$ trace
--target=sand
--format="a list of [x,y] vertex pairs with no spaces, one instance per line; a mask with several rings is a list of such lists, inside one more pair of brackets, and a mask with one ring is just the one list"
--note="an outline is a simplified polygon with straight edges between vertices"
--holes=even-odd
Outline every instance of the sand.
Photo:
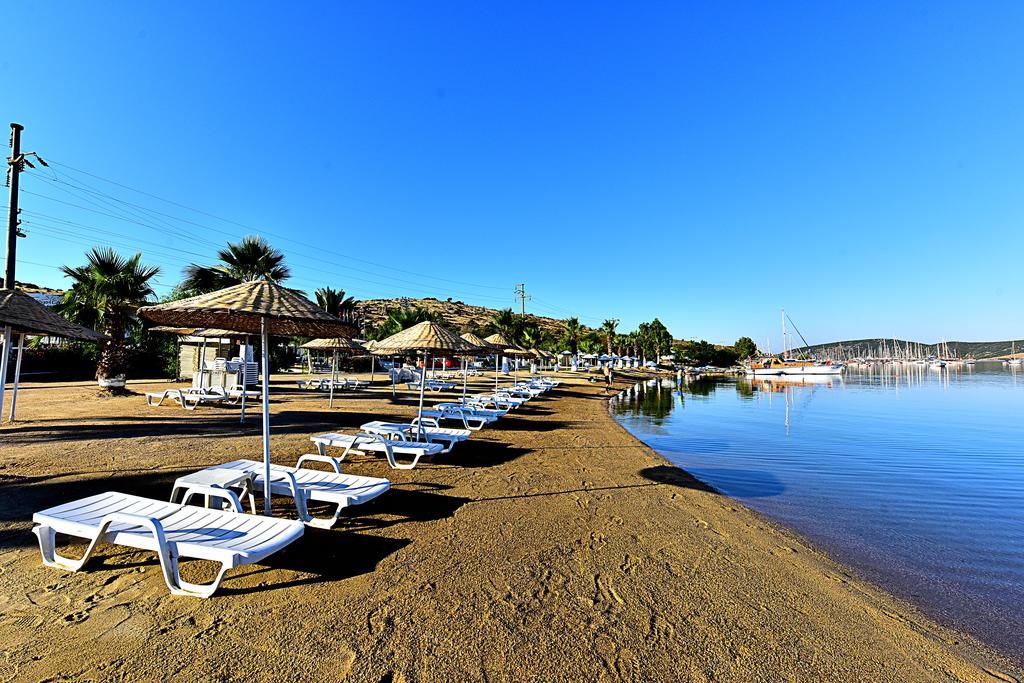
[[[78,574],[42,566],[30,529],[32,511],[108,489],[166,498],[177,475],[238,457],[259,458],[259,422],[239,427],[236,408],[147,408],[141,395],[101,399],[90,384],[27,385],[18,400],[23,421],[0,431],[0,682],[50,680],[565,681],[976,681],[1013,680],[1021,672],[976,641],[932,623],[908,605],[867,584],[796,536],[675,469],[617,425],[608,414],[603,386],[574,382],[532,403],[448,454],[409,471],[390,470],[381,458],[359,457],[344,465],[347,472],[390,478],[394,489],[377,500],[352,511],[334,530],[309,529],[301,540],[262,564],[231,570],[218,595],[206,601],[169,595],[154,555],[106,545]],[[356,426],[369,419],[410,417],[416,405],[407,391],[394,402],[385,388],[343,398],[329,411],[324,395],[299,392],[287,376],[274,377],[272,411],[274,461],[291,464],[310,448],[310,434]],[[167,383],[131,383],[138,393]],[[189,564],[193,579],[209,570]]]

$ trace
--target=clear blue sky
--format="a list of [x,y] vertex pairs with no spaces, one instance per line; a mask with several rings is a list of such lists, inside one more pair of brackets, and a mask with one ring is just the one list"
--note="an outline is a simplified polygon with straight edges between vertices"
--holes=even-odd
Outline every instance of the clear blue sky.
[[[1024,333],[1021,302],[1024,241],[1024,3],[914,3],[321,3],[29,3],[5,5],[5,44],[0,60],[3,120],[26,124],[25,147],[59,163],[56,176],[25,174],[23,202],[29,237],[20,241],[19,279],[61,286],[55,265],[80,262],[88,245],[105,242],[162,266],[161,293],[177,282],[187,261],[211,262],[216,244],[257,231],[287,253],[296,287],[339,286],[360,297],[433,294],[491,306],[511,305],[514,283],[527,282],[530,311],[561,317],[575,311],[590,325],[617,316],[625,329],[658,315],[676,336],[730,342],[743,333],[779,347],[778,310],[784,306],[812,342],[883,334],[927,340],[1009,338]],[[232,221],[226,222],[81,174],[73,167]]]

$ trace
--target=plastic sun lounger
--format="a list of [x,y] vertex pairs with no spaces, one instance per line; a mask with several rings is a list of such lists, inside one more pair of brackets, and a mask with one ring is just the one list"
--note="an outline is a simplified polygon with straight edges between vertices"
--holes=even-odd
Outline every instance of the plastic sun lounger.
[[[228,569],[257,562],[288,545],[303,535],[304,526],[297,521],[242,514],[240,501],[233,492],[213,487],[189,488],[186,499],[196,493],[226,500],[236,511],[212,510],[114,492],[102,493],[41,511],[33,516],[34,532],[38,539],[44,564],[75,572],[85,564],[99,541],[156,552],[159,557],[163,577],[172,594],[207,598],[216,591]],[[185,582],[179,574],[179,561],[183,557],[219,562],[222,566],[213,582],[205,585]],[[89,545],[83,557],[77,560],[59,556],[54,545],[57,532],[89,540]]]
[[[428,379],[424,387],[425,390],[434,391],[439,393],[443,391],[449,391],[454,389],[458,386],[454,383]],[[408,383],[409,390],[419,388],[421,382],[417,381],[412,381]]]
[[[413,469],[421,458],[435,455],[443,451],[442,444],[408,441],[400,430],[385,433],[384,431],[373,434],[361,432],[355,435],[331,433],[311,437],[320,455],[326,456],[326,447],[342,447],[344,452],[336,459],[343,460],[350,452],[363,453],[370,452],[383,453],[392,469]],[[413,456],[412,463],[399,463],[396,459],[395,455]]]
[[[446,444],[441,453],[449,453],[455,444],[469,439],[473,430],[465,429],[441,428],[436,420],[431,418],[425,418],[422,422],[422,431],[423,437],[428,443],[439,442]],[[406,440],[415,440],[419,435],[420,431],[415,419],[410,423],[399,423],[380,421],[374,421],[363,424],[360,428],[363,432],[370,433],[393,434],[395,430],[401,431]]]
[[341,387],[357,390],[365,388],[369,386],[370,382],[366,380],[359,380],[351,377],[347,377],[340,381],[344,382]]
[[194,410],[199,405],[205,403],[219,403],[228,399],[225,395],[212,393],[197,389],[168,389],[161,392],[146,392],[147,405],[154,407],[162,406],[165,401],[171,401],[188,410]]
[[438,404],[434,407],[439,409],[464,411],[475,416],[487,417],[496,419],[505,416],[509,411],[505,409],[493,408],[485,408],[470,402],[465,403],[449,402],[443,402]]
[[528,399],[515,398],[507,394],[500,392],[495,394],[479,394],[467,398],[467,403],[485,408],[492,405],[496,408],[502,410],[509,410],[518,408]]
[[420,414],[425,418],[432,419],[436,421],[444,420],[448,421],[461,422],[464,428],[471,431],[478,431],[484,427],[495,422],[498,418],[494,416],[482,415],[478,414],[468,406],[460,406],[457,408],[444,408],[424,409]]
[[210,395],[220,395],[229,403],[235,405],[240,404],[243,396],[247,402],[262,400],[262,392],[257,390],[246,390],[240,385],[233,385],[226,387],[212,387],[207,393]]
[[[271,494],[290,496],[294,500],[301,523],[318,528],[330,528],[337,522],[344,508],[365,503],[390,490],[390,480],[380,478],[343,474],[337,459],[321,454],[307,454],[300,457],[295,467],[271,464]],[[252,475],[254,488],[264,491],[264,465],[260,462],[242,459],[216,466],[210,469],[233,469],[247,472]],[[333,516],[329,518],[316,518],[310,515],[307,509],[307,501],[327,503],[336,506]],[[331,465],[332,472],[302,467],[307,462],[321,462]]]

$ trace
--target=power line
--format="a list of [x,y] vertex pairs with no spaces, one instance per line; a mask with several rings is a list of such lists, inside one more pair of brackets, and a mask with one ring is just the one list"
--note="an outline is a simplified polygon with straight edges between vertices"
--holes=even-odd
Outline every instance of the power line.
[[[322,252],[326,251],[342,258],[370,265],[390,271],[397,271],[416,277],[483,289],[498,290],[505,290],[505,287],[464,281],[427,274],[400,268],[395,268],[393,264],[384,264],[342,253],[335,250],[326,249],[321,245],[310,244],[266,229],[258,230],[235,221],[153,194],[72,166],[68,164],[47,158],[50,163],[152,198],[247,230],[251,232],[264,234]],[[220,231],[212,227],[168,214],[161,214],[202,228]],[[144,207],[139,208],[156,213],[162,213],[155,210]]]

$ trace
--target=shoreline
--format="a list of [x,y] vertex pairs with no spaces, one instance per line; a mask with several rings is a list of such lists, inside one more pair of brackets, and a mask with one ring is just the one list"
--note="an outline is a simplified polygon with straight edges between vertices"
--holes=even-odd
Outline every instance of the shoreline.
[[949,640],[963,639],[970,642],[970,646],[960,648],[961,654],[970,655],[970,648],[983,653],[983,657],[990,662],[998,661],[1004,670],[999,673],[1012,676],[1012,680],[1024,680],[1024,663],[1018,661],[1012,656],[968,633],[927,613],[924,608],[907,598],[874,581],[855,567],[833,557],[832,553],[804,534],[767,514],[750,507],[741,501],[720,491],[711,484],[700,479],[661,453],[618,421],[612,410],[612,403],[619,395],[609,396],[606,412],[618,427],[649,449],[668,465],[678,469],[723,497],[728,498],[752,514],[760,517],[779,534],[790,536],[827,562],[833,564],[857,582],[899,604],[901,611],[916,623],[931,624],[950,633]]
[[[0,480],[8,495],[0,521],[0,643],[18,681],[57,675],[154,678],[169,675],[255,680],[302,676],[360,681],[489,680],[1010,680],[1020,672],[986,646],[921,617],[914,607],[859,579],[797,534],[705,486],[629,433],[611,416],[604,386],[570,379],[549,398],[541,398],[452,451],[410,471],[389,470],[379,458],[346,459],[343,471],[391,478],[393,491],[351,513],[347,523],[330,531],[310,530],[295,545],[260,565],[229,571],[222,593],[207,601],[170,597],[160,579],[153,555],[106,546],[84,571],[73,574],[42,566],[28,529],[31,511],[100,488],[166,496],[176,473],[258,452],[258,423],[249,424],[241,435],[229,412],[145,408],[142,396],[86,401],[90,387],[46,392],[30,386],[19,405],[28,421],[0,429],[6,452]],[[416,407],[407,392],[392,403],[388,387],[345,398],[332,412],[320,397],[287,389],[292,378],[274,376],[271,403],[274,461],[288,462],[309,449],[308,435],[331,429],[350,429],[368,418],[410,416]]]

